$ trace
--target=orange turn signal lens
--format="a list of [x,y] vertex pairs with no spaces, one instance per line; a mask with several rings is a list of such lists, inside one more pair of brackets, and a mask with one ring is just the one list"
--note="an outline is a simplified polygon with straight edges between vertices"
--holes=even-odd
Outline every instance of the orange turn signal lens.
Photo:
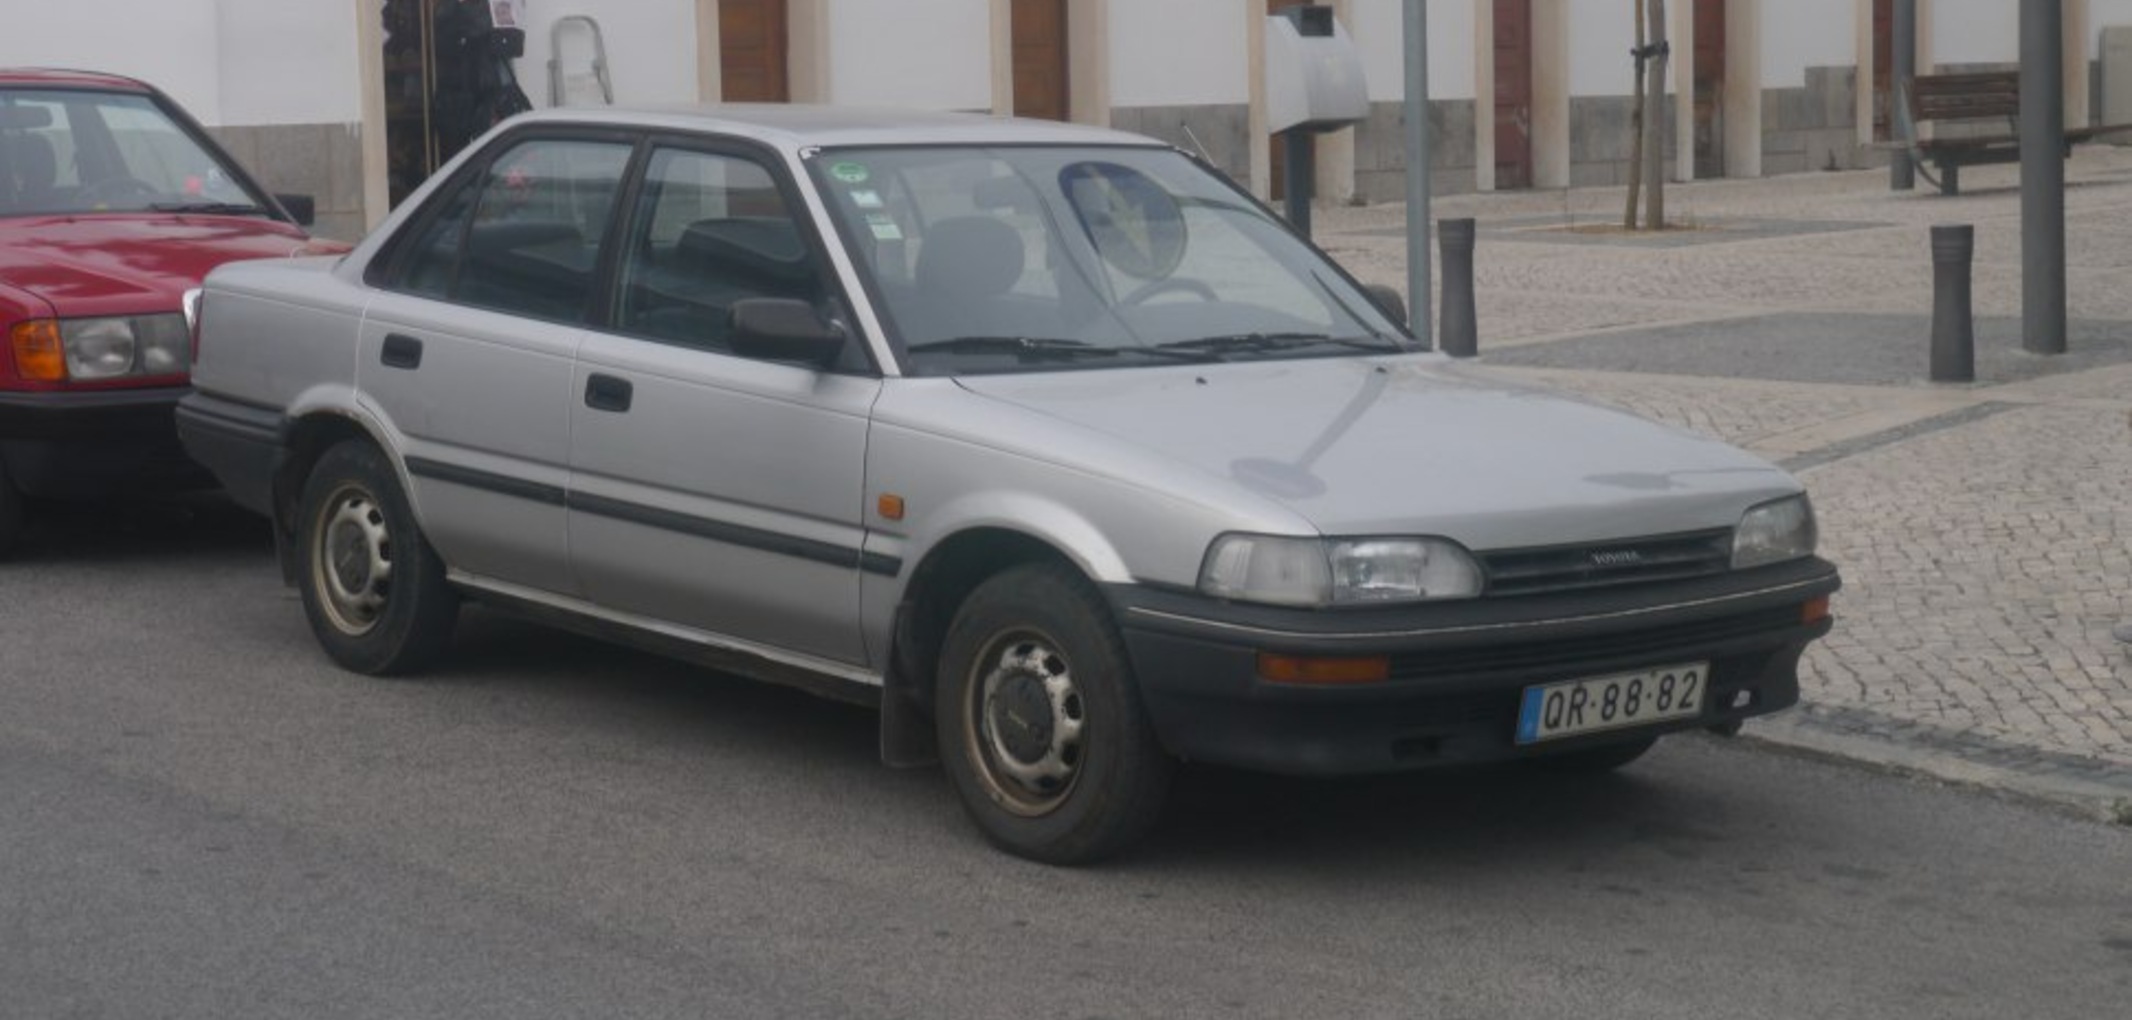
[[906,509],[904,499],[898,495],[884,493],[877,498],[877,513],[883,518],[889,520],[902,520],[905,515]]
[[1811,624],[1827,618],[1831,615],[1830,610],[1830,600],[1826,595],[1808,601],[1802,605],[1801,624]]
[[1381,682],[1389,678],[1389,658],[1384,656],[1343,658],[1291,656],[1260,652],[1257,656],[1257,671],[1262,678],[1272,683],[1333,685]]
[[23,381],[64,382],[68,379],[64,346],[58,322],[49,318],[17,323],[10,332],[16,373]]

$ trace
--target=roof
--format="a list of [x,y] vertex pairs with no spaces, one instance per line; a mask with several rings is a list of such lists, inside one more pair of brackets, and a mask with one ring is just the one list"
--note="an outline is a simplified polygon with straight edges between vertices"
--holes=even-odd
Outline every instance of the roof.
[[152,91],[151,87],[138,80],[118,75],[93,71],[46,68],[0,68],[0,86],[30,85],[64,87],[82,87],[143,93]]
[[528,120],[718,132],[746,137],[782,148],[926,144],[1048,144],[1167,145],[1141,135],[1076,124],[928,110],[791,104],[727,104],[719,105],[648,107],[574,107],[543,110],[523,115]]

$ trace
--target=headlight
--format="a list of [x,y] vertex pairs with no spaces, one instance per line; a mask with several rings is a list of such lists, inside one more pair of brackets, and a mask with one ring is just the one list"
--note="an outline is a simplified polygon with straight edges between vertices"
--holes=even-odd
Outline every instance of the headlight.
[[1483,577],[1473,557],[1457,544],[1441,538],[1375,538],[1329,539],[1237,534],[1217,537],[1204,558],[1199,584],[1201,592],[1215,597],[1279,605],[1304,606],[1375,604],[1475,597],[1480,593]]
[[64,350],[67,378],[77,381],[107,380],[132,375],[158,376],[187,372],[190,359],[190,340],[183,315],[166,314],[146,316],[70,319],[59,320],[59,330]]
[[1745,513],[1733,537],[1732,568],[1739,569],[1760,566],[1811,555],[1817,544],[1817,529],[1809,501],[1804,493],[1754,506]]

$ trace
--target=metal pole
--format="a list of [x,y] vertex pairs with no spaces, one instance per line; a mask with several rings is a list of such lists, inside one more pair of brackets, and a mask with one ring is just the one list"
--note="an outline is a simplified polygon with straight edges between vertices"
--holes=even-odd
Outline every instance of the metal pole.
[[1431,189],[1427,73],[1427,26],[1424,0],[1404,0],[1405,54],[1404,113],[1406,173],[1406,223],[1408,266],[1408,298],[1411,330],[1423,349],[1433,348],[1430,234]]
[[1286,159],[1285,204],[1287,218],[1296,231],[1307,239],[1312,234],[1311,205],[1315,189],[1314,133],[1299,126],[1285,131],[1282,136]]
[[1477,353],[1477,325],[1474,290],[1474,255],[1476,236],[1476,222],[1473,218],[1441,219],[1437,229],[1443,256],[1441,351],[1455,357],[1474,357]]
[[[1903,117],[1896,104],[1907,102],[1908,84],[1915,75],[1917,13],[1916,0],[1892,0],[1890,88],[1888,122],[1891,141],[1904,142],[1915,140],[1898,138]],[[1890,164],[1890,190],[1905,191],[1914,189],[1914,167],[1908,147],[1898,146],[1893,149]]]
[[1930,379],[1934,382],[1974,382],[1974,349],[1971,286],[1971,266],[1974,242],[1973,225],[1934,225],[1931,229],[1931,249],[1934,271],[1934,298],[1931,328]]
[[2022,206],[2023,347],[2035,354],[2063,354],[2066,350],[2066,258],[2064,204],[2064,163],[2066,148],[2062,83],[2062,10],[2060,0],[2020,0],[2020,139]]

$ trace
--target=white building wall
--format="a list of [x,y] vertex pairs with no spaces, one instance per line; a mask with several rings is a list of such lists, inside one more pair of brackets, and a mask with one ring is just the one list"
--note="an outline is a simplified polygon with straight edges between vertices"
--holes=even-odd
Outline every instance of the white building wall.
[[[211,21],[218,33],[218,123],[226,125],[259,125],[357,122],[361,114],[359,55],[354,44],[360,10],[355,4],[328,0],[294,4],[283,0],[218,0]],[[136,12],[160,5],[135,3],[127,5]]]
[[1766,88],[1796,88],[1804,84],[1807,68],[1851,66],[1857,63],[1856,20],[1857,0],[1762,0],[1761,11],[1760,83]]
[[830,97],[834,102],[987,111],[992,105],[990,5],[984,0],[832,0],[828,10]]
[[[611,82],[617,104],[693,103],[697,96],[697,37],[694,5],[684,0],[530,0],[525,56],[513,65],[522,88],[536,107],[550,106],[549,61],[552,55],[553,29],[560,17],[586,15],[597,21],[604,36]],[[564,32],[564,67],[567,74],[588,75],[592,49],[588,34],[575,25]],[[588,79],[584,87],[571,92],[596,101],[597,88]],[[287,0],[249,0],[273,4]]]
[[[1471,99],[1475,97],[1475,0],[1429,0],[1424,4],[1428,35],[1428,89],[1431,100]],[[1376,102],[1397,102],[1404,98],[1405,17],[1403,0],[1352,0],[1347,27],[1363,57],[1370,98]]]
[[220,33],[214,0],[171,0],[146,5],[134,0],[68,0],[64,2],[8,2],[5,31],[0,31],[0,66],[64,67],[111,72],[143,79],[170,94],[195,117],[208,124],[221,124]]
[[1248,22],[1244,19],[1263,9],[1233,0],[1114,0],[1109,6],[1111,106],[1119,107],[1187,106],[1249,103],[1250,96]]
[[1630,96],[1634,69],[1630,53],[1635,43],[1635,10],[1633,0],[1574,0],[1566,5],[1571,19],[1568,32],[1570,64],[1568,82],[1569,96]]
[[2018,4],[2009,0],[1931,0],[1931,53],[1936,64],[2006,63],[2018,60]]

